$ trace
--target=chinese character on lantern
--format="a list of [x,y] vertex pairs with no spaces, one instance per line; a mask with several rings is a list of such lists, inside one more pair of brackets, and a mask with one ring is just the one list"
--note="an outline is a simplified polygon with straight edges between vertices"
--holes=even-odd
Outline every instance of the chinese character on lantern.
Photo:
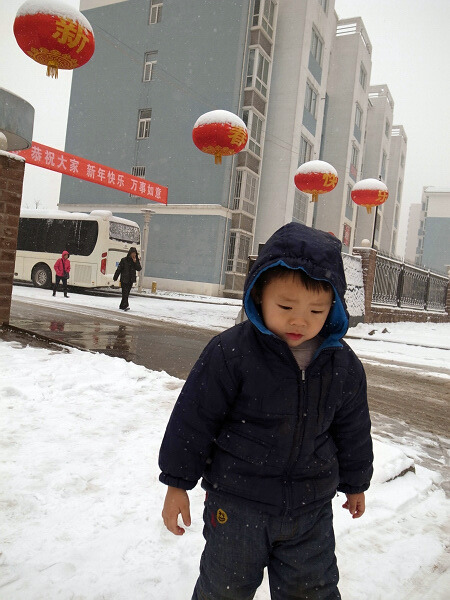
[[221,164],[222,156],[228,156],[233,155],[239,152],[245,147],[248,137],[248,132],[245,124],[236,114],[223,110],[216,110],[204,114],[197,120],[194,126],[192,134],[194,144],[203,152],[214,155],[215,159],[215,164]]
[[300,165],[297,170],[294,177],[294,182],[297,188],[304,192],[312,195],[312,201],[317,202],[319,194],[324,194],[334,189],[338,182],[337,172],[333,166],[326,162],[318,160],[313,160]]
[[371,213],[371,209],[384,203],[387,199],[389,194],[387,186],[381,180],[369,178],[370,179],[365,179],[358,182],[352,187],[351,195],[353,202],[358,205],[365,206],[368,213]]

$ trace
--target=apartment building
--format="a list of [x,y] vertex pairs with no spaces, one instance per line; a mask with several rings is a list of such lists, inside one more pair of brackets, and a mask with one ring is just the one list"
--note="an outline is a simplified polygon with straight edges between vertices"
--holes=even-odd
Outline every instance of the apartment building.
[[[388,158],[390,153],[391,131],[393,119],[394,103],[387,85],[379,85],[377,86],[370,86],[368,98],[368,114],[366,136],[366,141],[364,149],[362,173],[361,179],[371,178],[378,179],[386,183],[389,166]],[[373,247],[380,249],[381,231],[384,224],[384,212],[385,204],[380,206],[368,213],[365,207],[358,207],[356,219],[356,244],[360,244],[362,239],[370,239],[373,243]]]
[[[169,188],[168,206],[154,203],[146,252],[144,286],[155,280],[161,289],[237,297],[241,296],[249,257],[278,227],[293,220],[335,233],[343,241],[344,250],[351,251],[355,236],[357,207],[351,202],[350,191],[355,182],[362,178],[369,100],[372,48],[361,18],[338,21],[333,0],[239,0],[231,2],[211,2],[207,0],[81,0],[81,6],[96,34],[96,52],[88,64],[74,71],[65,151],[134,174]],[[248,126],[249,140],[245,150],[233,157],[224,157],[221,165],[215,165],[213,156],[201,153],[192,143],[192,128],[200,114],[220,108],[238,114]],[[149,205],[143,199],[72,178],[62,178],[60,207],[67,210],[107,209],[144,225],[142,210]],[[311,204],[309,196],[294,188],[294,173],[300,164],[317,158],[330,162],[339,172],[338,188]]]
[[321,196],[314,208],[313,227],[332,232],[343,241],[343,251],[348,251],[353,247],[356,221],[356,205],[352,202],[350,193],[354,184],[361,179],[366,126],[368,115],[368,100],[370,80],[372,47],[363,23],[360,18],[340,20],[337,24],[336,35],[332,51],[328,78],[326,120],[321,153],[321,158],[335,167],[340,180],[334,190]]
[[413,264],[416,260],[416,258],[418,243],[418,234],[420,226],[421,216],[421,203],[415,203],[410,205],[408,217],[407,230],[405,249],[405,259]]
[[428,186],[423,188],[422,196],[420,220],[416,253],[415,262],[420,265],[447,275],[450,268],[450,188],[444,188]]
[[407,135],[402,125],[393,125],[391,131],[390,150],[388,160],[388,169],[385,182],[389,191],[389,197],[382,209],[383,223],[381,228],[380,249],[387,252],[392,255],[402,254],[397,247],[399,224],[402,202],[403,185],[405,176],[405,169],[407,150]]

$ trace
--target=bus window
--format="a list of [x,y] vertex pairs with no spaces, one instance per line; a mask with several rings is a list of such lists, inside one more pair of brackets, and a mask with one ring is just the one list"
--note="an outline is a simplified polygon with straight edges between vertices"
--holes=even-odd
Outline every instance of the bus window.
[[133,244],[140,244],[140,232],[139,227],[133,226],[123,223],[118,222],[110,221],[110,227],[109,236],[111,240],[121,241]]

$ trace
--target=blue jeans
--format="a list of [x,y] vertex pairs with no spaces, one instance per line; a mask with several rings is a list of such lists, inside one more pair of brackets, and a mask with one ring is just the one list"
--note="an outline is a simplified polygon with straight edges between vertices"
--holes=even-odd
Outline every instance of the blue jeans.
[[191,600],[251,600],[262,582],[264,567],[268,568],[269,583],[272,600],[337,600],[341,598],[337,586],[339,577],[335,555],[335,542],[332,521],[332,509],[330,501],[297,517],[273,516],[249,507],[238,500],[223,497],[217,494],[208,493],[204,511],[204,535],[206,543],[200,564],[200,574]]

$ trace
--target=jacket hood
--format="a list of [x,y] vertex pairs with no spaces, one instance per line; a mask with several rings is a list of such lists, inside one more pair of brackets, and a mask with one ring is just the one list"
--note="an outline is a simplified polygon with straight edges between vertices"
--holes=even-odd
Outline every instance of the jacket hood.
[[70,255],[68,251],[66,250],[65,249],[62,253],[62,258],[66,257],[64,256],[68,256]]
[[332,285],[334,292],[334,299],[332,307],[320,335],[326,338],[321,347],[328,346],[341,346],[340,340],[345,334],[348,328],[349,315],[347,311],[344,297],[346,289],[346,284],[341,251],[341,243],[334,235],[296,223],[289,223],[276,231],[265,244],[247,277],[244,288],[244,309],[250,321],[263,333],[270,335],[275,335],[266,328],[261,315],[256,306],[251,295],[251,291],[258,277],[266,270],[278,266],[282,266],[292,269],[302,269],[310,278],[327,281]]
[[130,248],[127,255],[130,256],[131,256],[131,252],[132,254],[133,252],[137,254],[137,249],[134,247],[130,247]]

